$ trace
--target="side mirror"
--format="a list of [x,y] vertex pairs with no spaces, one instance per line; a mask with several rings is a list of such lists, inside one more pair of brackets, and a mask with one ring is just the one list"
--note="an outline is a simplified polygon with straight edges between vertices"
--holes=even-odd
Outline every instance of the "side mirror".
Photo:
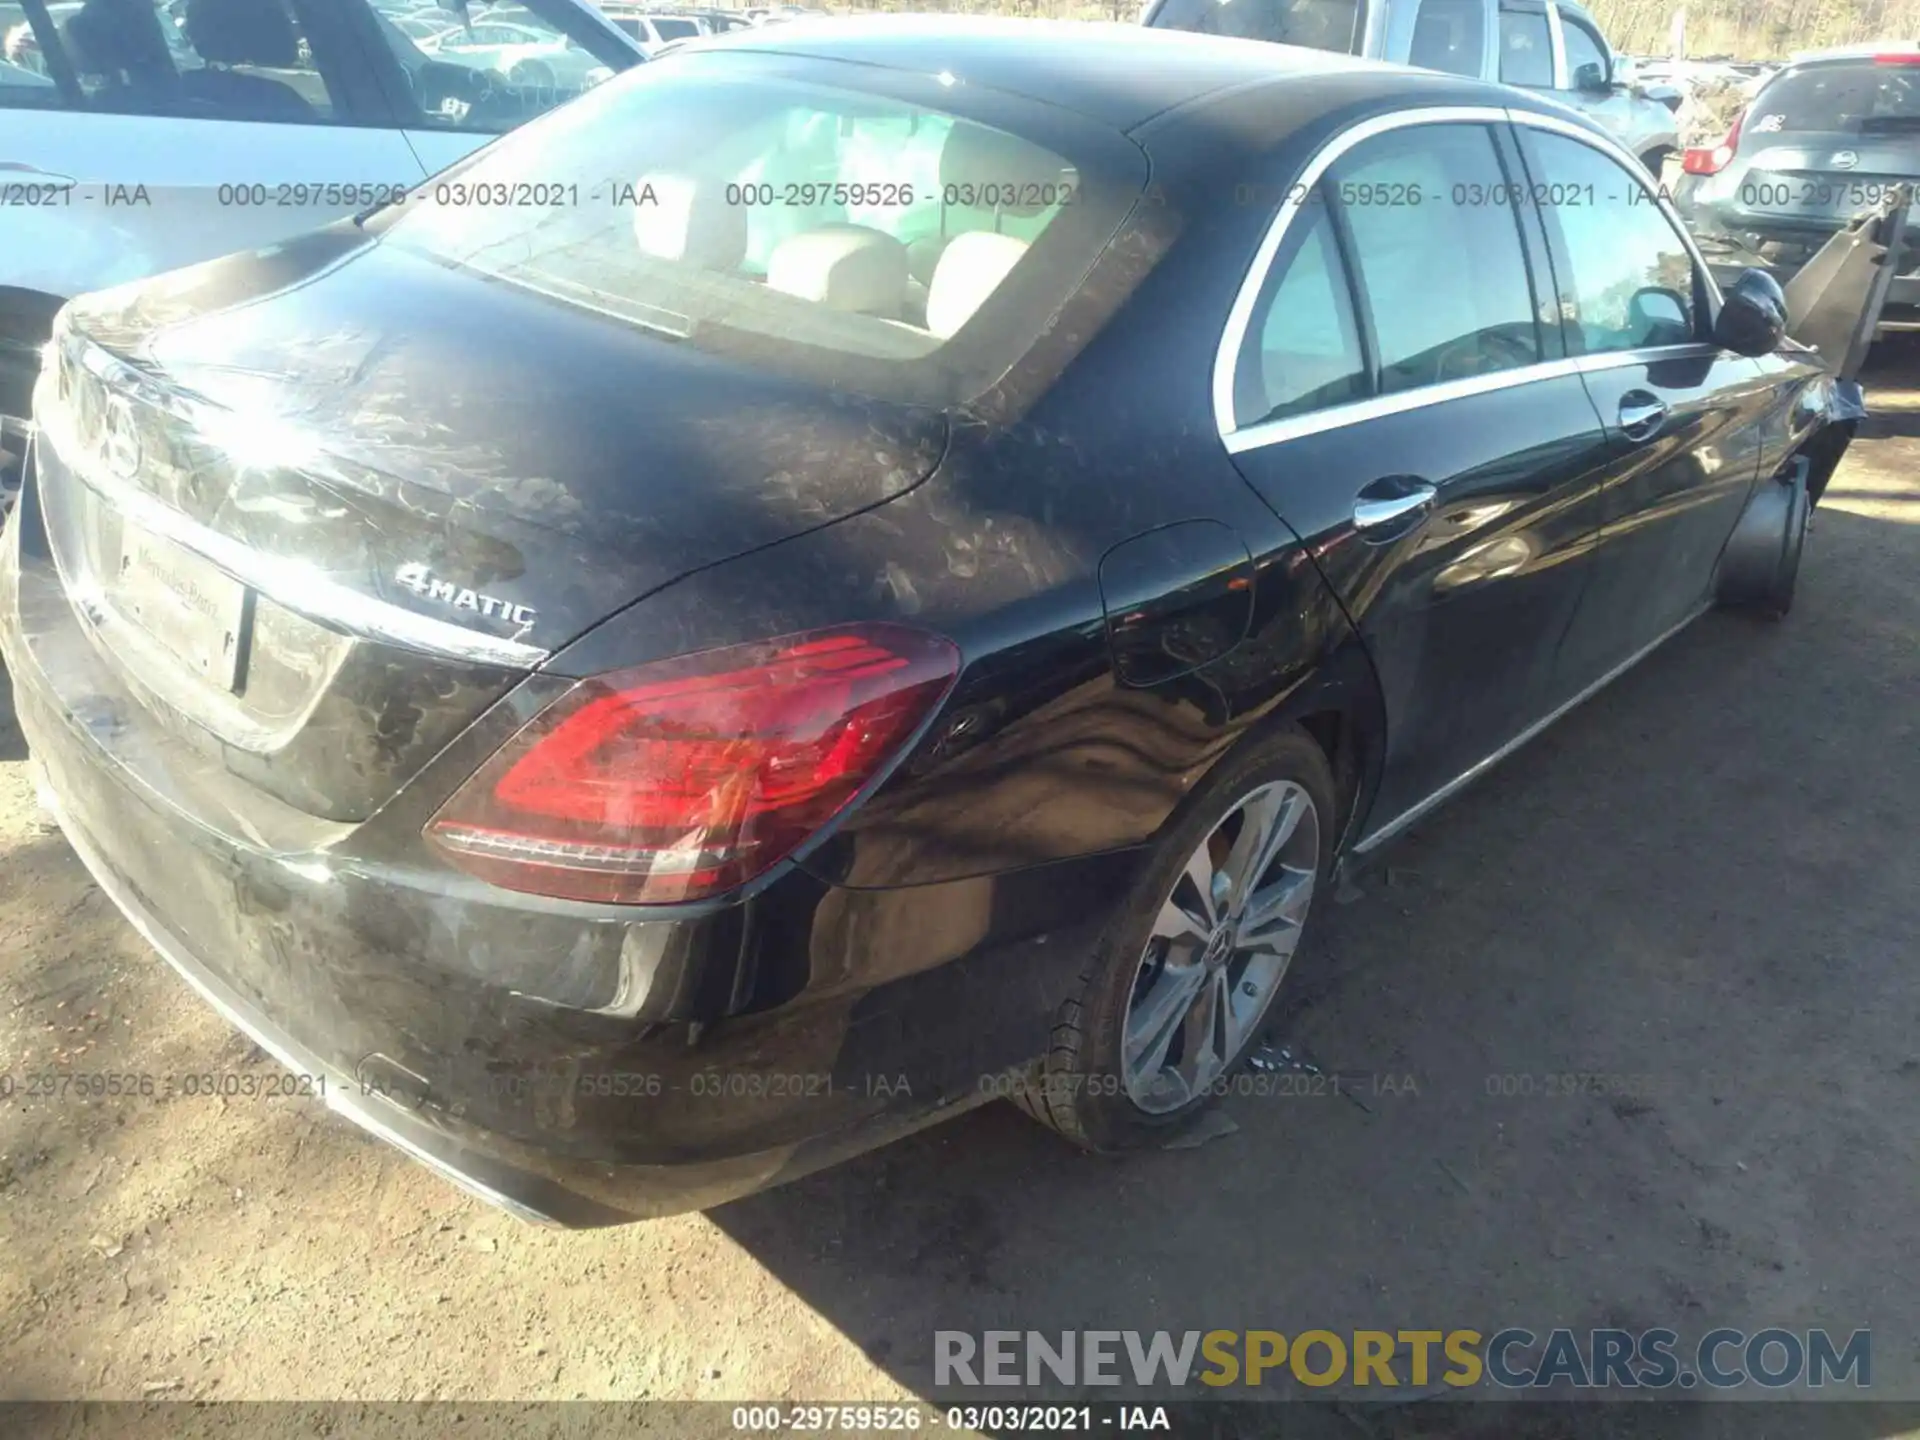
[[1640,92],[1646,99],[1659,103],[1671,112],[1676,113],[1684,101],[1684,93],[1677,87],[1669,84],[1659,83],[1641,87]]
[[1578,91],[1589,92],[1606,92],[1612,88],[1603,68],[1598,62],[1588,62],[1575,67],[1572,78],[1574,88]]
[[1728,289],[1715,323],[1713,338],[1717,345],[1738,355],[1757,358],[1777,350],[1786,338],[1788,325],[1787,303],[1780,285],[1764,270],[1750,268],[1744,271]]

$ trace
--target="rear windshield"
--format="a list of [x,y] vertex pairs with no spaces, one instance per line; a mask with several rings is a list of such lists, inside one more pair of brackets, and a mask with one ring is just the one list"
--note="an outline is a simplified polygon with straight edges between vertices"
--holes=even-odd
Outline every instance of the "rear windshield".
[[1280,43],[1340,53],[1358,53],[1362,32],[1363,0],[1167,0],[1151,18],[1153,27]]
[[654,28],[663,39],[681,39],[695,37],[700,33],[698,27],[692,20],[662,17],[653,20]]
[[1908,133],[1920,130],[1920,66],[1876,63],[1864,60],[1820,64],[1785,72],[1758,94],[1743,133],[1758,135],[1807,132]]
[[[424,187],[381,226],[388,243],[696,347],[859,392],[942,405],[973,399],[1024,354],[1100,254],[1142,189],[1143,175],[1114,173],[1074,153],[1087,123],[1074,116],[1057,131],[1080,139],[1061,148],[940,108],[855,88],[867,67],[751,55],[703,56],[694,52],[651,63],[522,129]],[[947,96],[937,79],[882,71],[899,87]]]

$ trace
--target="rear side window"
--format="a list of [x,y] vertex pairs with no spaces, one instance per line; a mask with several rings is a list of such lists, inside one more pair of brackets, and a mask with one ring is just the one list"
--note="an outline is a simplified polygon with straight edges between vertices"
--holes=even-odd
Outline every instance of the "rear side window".
[[1349,231],[1358,283],[1377,344],[1381,394],[1388,394],[1534,364],[1542,358],[1531,285],[1508,181],[1488,131],[1477,125],[1410,126],[1363,142],[1334,165],[1333,188]]
[[1153,17],[1153,27],[1266,41],[1340,53],[1358,53],[1362,32],[1363,0],[1167,0]]
[[1477,78],[1482,72],[1484,41],[1484,0],[1420,0],[1407,64]]
[[1576,140],[1528,128],[1522,131],[1522,145],[1536,181],[1535,192],[1553,200],[1540,206],[1552,248],[1569,350],[1575,356],[1689,343],[1695,336],[1695,277],[1691,257],[1677,232],[1637,179],[1607,155]]
[[1499,78],[1503,83],[1534,88],[1552,88],[1553,70],[1550,30],[1544,9],[1536,10],[1503,9],[1500,13],[1500,55]]
[[1755,100],[1742,134],[1760,135],[1823,132],[1910,134],[1920,130],[1920,66],[1877,64],[1867,60],[1818,64],[1785,72],[1764,88]]
[[1237,428],[1298,415],[1365,397],[1369,382],[1346,275],[1331,217],[1321,190],[1290,224],[1286,241],[1253,314],[1235,372],[1235,424]]

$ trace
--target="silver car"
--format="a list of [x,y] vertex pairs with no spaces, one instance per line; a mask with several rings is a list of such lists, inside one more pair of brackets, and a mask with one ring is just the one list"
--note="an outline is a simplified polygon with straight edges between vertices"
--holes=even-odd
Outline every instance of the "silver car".
[[1149,27],[1233,36],[1353,54],[1544,91],[1589,115],[1642,161],[1655,177],[1678,145],[1674,113],[1682,97],[1676,87],[1639,87],[1617,76],[1613,51],[1590,14],[1571,0],[1230,0],[1148,0],[1141,22]]
[[[1797,56],[1762,87],[1725,136],[1686,151],[1675,202],[1717,273],[1763,264],[1785,283],[1831,238],[1860,216],[1900,200],[1901,187],[1920,185],[1920,47],[1881,44],[1811,52]],[[1903,244],[1880,318],[1880,330],[1920,330],[1920,242]]]

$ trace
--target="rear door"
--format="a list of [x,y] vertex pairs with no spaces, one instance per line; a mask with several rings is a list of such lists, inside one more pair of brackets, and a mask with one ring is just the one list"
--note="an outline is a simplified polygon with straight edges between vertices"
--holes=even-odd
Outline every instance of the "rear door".
[[1516,167],[1490,123],[1412,122],[1349,148],[1285,222],[1284,237],[1239,335],[1228,334],[1232,362],[1216,395],[1229,448],[1244,476],[1301,537],[1369,645],[1386,699],[1390,751],[1375,812],[1390,822],[1498,750],[1544,711],[1554,676],[1554,649],[1582,596],[1604,439],[1578,375],[1562,362],[1558,327],[1529,278],[1535,244],[1513,202]]
[[1716,564],[1754,482],[1759,460],[1759,422],[1770,393],[1758,363],[1712,345],[1707,279],[1680,232],[1640,179],[1597,138],[1561,122],[1516,115],[1516,130],[1550,246],[1566,340],[1607,437],[1607,476],[1595,573],[1562,652],[1561,690],[1575,693],[1697,614],[1709,598]]

